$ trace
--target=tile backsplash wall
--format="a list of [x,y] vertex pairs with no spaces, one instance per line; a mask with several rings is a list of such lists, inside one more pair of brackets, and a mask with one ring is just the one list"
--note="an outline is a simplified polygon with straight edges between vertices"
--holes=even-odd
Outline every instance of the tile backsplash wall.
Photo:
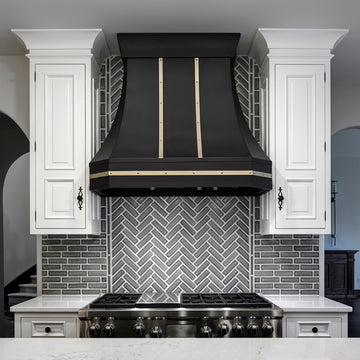
[[[141,197],[102,199],[102,233],[99,237],[67,235],[43,237],[43,294],[94,294],[107,291],[254,291],[266,294],[319,294],[319,236],[262,236],[258,234],[259,198],[243,197]],[[256,139],[260,141],[259,92],[258,67],[250,57],[242,56],[237,58],[234,66],[236,87],[244,115]],[[123,68],[120,56],[112,56],[103,63],[100,81],[100,142],[104,140],[114,120],[122,88]]]

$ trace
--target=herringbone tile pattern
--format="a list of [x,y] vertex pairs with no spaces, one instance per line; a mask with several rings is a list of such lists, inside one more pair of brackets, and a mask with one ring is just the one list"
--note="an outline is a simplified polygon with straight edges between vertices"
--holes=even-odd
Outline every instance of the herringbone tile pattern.
[[249,291],[249,245],[248,241],[249,225],[247,220],[249,211],[247,198],[237,197],[134,197],[130,198],[114,198],[112,205],[112,263],[113,291],[132,291],[181,292],[201,291],[205,292],[216,291]]

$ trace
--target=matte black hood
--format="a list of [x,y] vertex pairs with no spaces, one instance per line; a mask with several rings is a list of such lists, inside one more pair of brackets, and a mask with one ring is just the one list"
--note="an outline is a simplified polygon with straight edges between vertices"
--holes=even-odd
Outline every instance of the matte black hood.
[[259,146],[249,130],[241,110],[235,87],[233,67],[240,34],[117,34],[124,65],[124,80],[120,102],[116,117],[106,140],[90,164],[90,189],[104,196],[179,195],[258,195],[272,189],[271,162]]

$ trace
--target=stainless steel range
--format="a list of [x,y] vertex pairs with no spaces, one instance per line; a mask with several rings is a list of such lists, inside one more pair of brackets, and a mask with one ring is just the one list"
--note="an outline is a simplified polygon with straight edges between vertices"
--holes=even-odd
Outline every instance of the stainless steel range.
[[283,312],[279,307],[255,293],[185,293],[180,295],[176,294],[157,293],[145,294],[112,294],[108,293],[98,298],[87,306],[79,311],[81,337],[151,337],[155,338],[168,337],[281,337],[282,319]]

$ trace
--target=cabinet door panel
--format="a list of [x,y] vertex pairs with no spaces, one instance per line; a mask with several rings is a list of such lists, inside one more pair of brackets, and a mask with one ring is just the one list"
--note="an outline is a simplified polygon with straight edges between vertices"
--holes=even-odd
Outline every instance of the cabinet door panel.
[[276,195],[281,186],[284,197],[283,209],[276,208],[276,227],[284,229],[295,229],[299,228],[310,229],[318,229],[325,228],[325,154],[324,150],[325,132],[325,113],[324,104],[325,98],[324,65],[276,65],[276,87],[275,91],[276,103],[276,169],[275,173]]
[[85,228],[85,206],[80,210],[77,205],[77,194],[80,187],[85,187],[85,94],[85,69],[83,65],[56,65],[38,64],[36,68],[36,106],[35,110],[36,120],[36,151],[35,155],[36,169],[36,228],[54,228],[58,229]]

